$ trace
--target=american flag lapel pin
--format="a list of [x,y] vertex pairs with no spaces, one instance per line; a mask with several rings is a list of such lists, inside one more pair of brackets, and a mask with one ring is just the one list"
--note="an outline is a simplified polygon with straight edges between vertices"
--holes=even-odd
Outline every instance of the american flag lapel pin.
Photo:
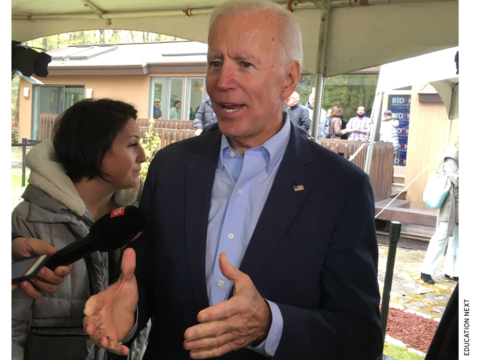
[[293,188],[295,192],[304,190],[304,186],[302,185],[296,185],[298,186],[293,186]]

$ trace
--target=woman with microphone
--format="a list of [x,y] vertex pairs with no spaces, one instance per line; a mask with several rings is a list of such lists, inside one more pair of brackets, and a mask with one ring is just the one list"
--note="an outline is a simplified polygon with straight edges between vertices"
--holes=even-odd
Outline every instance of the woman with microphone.
[[[12,216],[12,231],[45,241],[59,250],[87,235],[91,226],[100,218],[118,207],[137,204],[141,195],[142,185],[139,177],[142,163],[146,161],[145,153],[140,144],[140,131],[136,121],[137,111],[131,104],[107,99],[86,99],[77,103],[61,114],[54,125],[52,137],[31,149],[25,159],[26,164],[31,170],[28,186],[22,196],[23,200],[14,210]],[[90,296],[108,287],[122,249],[104,254],[98,251],[76,262],[70,275],[66,277],[54,295],[41,291],[42,296],[36,300],[29,298],[19,289],[12,291],[12,360],[58,359],[69,360],[96,360],[107,359],[106,351],[95,346],[83,330],[84,304]],[[142,358],[146,337],[134,345],[131,359]]]

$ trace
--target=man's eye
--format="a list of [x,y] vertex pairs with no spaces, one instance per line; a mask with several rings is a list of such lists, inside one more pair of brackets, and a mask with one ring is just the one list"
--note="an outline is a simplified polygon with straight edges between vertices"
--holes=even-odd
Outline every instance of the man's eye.
[[214,61],[210,63],[212,67],[217,67],[221,66],[221,63],[217,61]]
[[138,143],[134,143],[129,145],[130,147],[134,147],[138,146]]
[[251,63],[247,62],[242,62],[242,66],[246,68],[249,68],[251,65]]

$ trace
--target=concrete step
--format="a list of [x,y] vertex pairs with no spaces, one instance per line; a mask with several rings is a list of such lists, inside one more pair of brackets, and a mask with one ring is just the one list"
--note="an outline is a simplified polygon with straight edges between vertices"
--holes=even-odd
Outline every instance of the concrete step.
[[[397,195],[403,190],[404,186],[404,184],[394,183],[392,184],[391,193],[391,198],[393,198]],[[407,189],[399,195],[398,199],[403,200],[407,199],[406,198]]]
[[393,176],[393,183],[404,184],[405,182],[405,175],[395,174]]

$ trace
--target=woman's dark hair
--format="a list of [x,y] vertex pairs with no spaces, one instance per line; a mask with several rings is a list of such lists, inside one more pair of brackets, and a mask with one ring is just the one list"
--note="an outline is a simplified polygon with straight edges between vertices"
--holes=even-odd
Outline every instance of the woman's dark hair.
[[343,114],[342,108],[339,106],[334,106],[331,111],[331,116],[338,117],[342,118]]
[[137,111],[133,106],[124,102],[107,99],[85,99],[76,103],[59,116],[54,125],[52,137],[57,159],[64,167],[69,178],[75,183],[86,177],[90,180],[97,176],[104,179],[101,169],[103,158],[110,149],[115,138],[124,128],[130,118],[137,119]]

